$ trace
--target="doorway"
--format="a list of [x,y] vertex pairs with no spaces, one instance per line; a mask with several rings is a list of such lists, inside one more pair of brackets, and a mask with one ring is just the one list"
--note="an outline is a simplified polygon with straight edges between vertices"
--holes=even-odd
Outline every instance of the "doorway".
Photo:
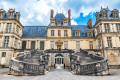
[[63,66],[64,62],[64,58],[62,54],[56,54],[55,57],[55,62],[56,66],[60,65],[58,66]]
[[57,49],[60,50],[61,49],[61,45],[57,45]]

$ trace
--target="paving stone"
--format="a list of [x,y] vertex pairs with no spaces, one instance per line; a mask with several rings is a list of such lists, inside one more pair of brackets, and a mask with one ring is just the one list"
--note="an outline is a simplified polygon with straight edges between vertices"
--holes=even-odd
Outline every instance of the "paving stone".
[[0,69],[0,80],[120,80],[120,69],[111,69],[111,75],[104,76],[100,76],[86,75],[75,75],[69,71],[68,70],[60,69],[55,69],[50,72],[49,72],[45,75],[30,76],[21,76],[7,75],[7,74],[9,70],[8,68],[2,68],[4,69]]

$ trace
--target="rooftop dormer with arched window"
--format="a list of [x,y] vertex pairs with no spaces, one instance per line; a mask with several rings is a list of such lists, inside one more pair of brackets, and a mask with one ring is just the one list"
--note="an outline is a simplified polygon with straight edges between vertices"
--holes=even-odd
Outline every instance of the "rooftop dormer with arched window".
[[112,16],[114,19],[118,19],[119,17],[119,11],[116,9],[115,8],[112,12]]
[[4,18],[5,16],[5,10],[1,9],[0,10],[0,19]]

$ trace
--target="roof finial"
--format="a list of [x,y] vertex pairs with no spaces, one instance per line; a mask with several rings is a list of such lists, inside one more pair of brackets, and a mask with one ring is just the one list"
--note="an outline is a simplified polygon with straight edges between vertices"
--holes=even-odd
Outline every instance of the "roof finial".
[[56,13],[57,15],[58,12],[58,8]]
[[107,7],[108,9],[108,6]]
[[102,5],[101,8],[102,10]]
[[60,14],[61,12],[61,6],[60,8]]

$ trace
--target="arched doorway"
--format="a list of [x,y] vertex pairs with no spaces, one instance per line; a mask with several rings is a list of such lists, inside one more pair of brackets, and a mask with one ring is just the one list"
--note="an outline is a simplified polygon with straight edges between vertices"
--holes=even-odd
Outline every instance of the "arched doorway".
[[55,62],[56,66],[61,65],[59,66],[63,66],[64,62],[64,58],[62,54],[56,54],[55,57]]

